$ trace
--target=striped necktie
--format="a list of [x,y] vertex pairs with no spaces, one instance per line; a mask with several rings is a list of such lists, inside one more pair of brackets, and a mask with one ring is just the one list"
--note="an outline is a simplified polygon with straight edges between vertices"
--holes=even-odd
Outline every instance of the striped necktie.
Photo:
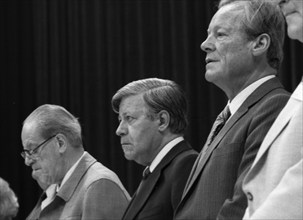
[[210,133],[207,139],[207,146],[209,146],[225,124],[228,119],[229,118],[231,114],[229,108],[228,104],[224,109],[217,117],[213,125]]

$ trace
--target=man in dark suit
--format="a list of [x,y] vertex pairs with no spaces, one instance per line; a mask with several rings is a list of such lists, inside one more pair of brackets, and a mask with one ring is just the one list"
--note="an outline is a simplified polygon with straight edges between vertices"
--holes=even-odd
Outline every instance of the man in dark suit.
[[197,156],[197,154],[184,139],[183,136],[187,123],[186,115],[187,107],[186,100],[182,91],[178,85],[172,81],[153,78],[130,82],[118,91],[112,98],[112,104],[113,110],[119,114],[119,119],[120,123],[116,133],[121,137],[121,143],[126,159],[133,160],[146,167],[144,171],[145,175],[133,197],[122,219],[172,219],[174,211],[180,201],[184,186],[192,166]]
[[224,91],[229,100],[224,112],[228,117],[224,117],[223,123],[220,122],[220,129],[217,125],[217,120],[201,152],[194,165],[183,193],[181,201],[175,213],[175,219],[241,219],[247,206],[246,197],[242,190],[242,180],[250,167],[267,132],[277,116],[289,98],[289,94],[284,90],[276,75],[283,57],[282,50],[284,38],[284,19],[279,9],[269,1],[259,1],[225,1],[213,17],[209,25],[207,39],[201,44],[201,49],[206,52],[206,80],[213,83]]
[[37,204],[26,220],[40,219],[49,220],[72,219],[76,220],[87,219],[120,219],[126,208],[129,202],[129,196],[116,174],[112,171],[100,163],[87,152],[85,152],[82,144],[81,127],[78,119],[61,106],[45,104],[39,107],[32,112],[26,119],[23,125],[21,137],[24,150],[21,154],[24,159],[27,166],[31,166],[32,170],[32,176],[44,191]]

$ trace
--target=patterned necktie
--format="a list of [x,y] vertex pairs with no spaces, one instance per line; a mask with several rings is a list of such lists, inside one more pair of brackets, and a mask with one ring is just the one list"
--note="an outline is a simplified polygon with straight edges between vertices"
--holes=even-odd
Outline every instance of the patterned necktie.
[[[210,133],[205,144],[202,149],[192,169],[192,174],[189,178],[189,180],[193,177],[195,173],[197,168],[201,163],[203,157],[210,144],[211,144],[215,137],[219,132],[222,128],[230,116],[231,114],[228,105],[223,109],[223,110],[217,117],[213,125]],[[187,181],[189,182],[191,181]]]
[[148,166],[144,169],[143,174],[143,178],[144,180],[149,176],[151,172],[150,171],[149,166]]
[[220,131],[230,116],[231,115],[228,104],[224,109],[218,116],[215,121],[213,125],[210,133],[207,139],[207,146],[209,146],[211,144],[215,137]]
[[215,137],[220,131],[230,116],[231,114],[228,105],[224,108],[224,109],[217,117],[213,125],[210,133],[207,139],[207,140],[194,164],[190,175],[188,179],[183,193],[186,191],[190,184],[192,180],[198,173],[197,174],[198,167],[202,166],[201,165],[201,162],[210,144],[211,144]]

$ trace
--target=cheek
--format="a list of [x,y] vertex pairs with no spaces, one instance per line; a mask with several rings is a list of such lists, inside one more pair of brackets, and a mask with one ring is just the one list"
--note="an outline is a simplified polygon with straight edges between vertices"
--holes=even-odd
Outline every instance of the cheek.
[[137,153],[145,150],[150,145],[153,134],[154,131],[150,128],[146,128],[142,129],[134,129],[130,134],[132,141],[133,145],[131,150]]
[[236,49],[233,46],[229,45],[223,45],[218,48],[218,53],[220,58],[220,62],[224,69],[225,68],[226,68],[235,55],[236,51],[235,53]]
[[58,165],[59,163],[60,162],[53,159],[46,159],[48,160],[41,161],[41,163],[42,173],[44,177],[49,179],[53,179],[58,171],[57,172],[56,167],[58,167],[61,165]]
[[144,141],[151,133],[151,128],[147,125],[143,124],[139,124],[139,125],[131,127],[130,126],[128,130],[129,132],[129,137],[133,143],[140,143]]
[[303,22],[302,20],[303,18],[299,18],[297,15],[297,17],[293,16],[293,17],[290,16],[286,18],[287,24],[287,30],[289,37],[293,39],[297,39],[299,40],[303,38]]

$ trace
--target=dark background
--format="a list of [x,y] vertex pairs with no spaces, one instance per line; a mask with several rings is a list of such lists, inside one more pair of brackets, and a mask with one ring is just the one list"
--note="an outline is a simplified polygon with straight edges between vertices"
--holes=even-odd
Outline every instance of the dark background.
[[[149,77],[167,78],[176,81],[186,92],[189,102],[189,127],[185,136],[196,150],[200,150],[214,120],[227,101],[224,93],[204,79],[204,65],[205,53],[200,50],[200,45],[206,37],[208,24],[216,9],[216,1],[210,0],[60,0],[4,1],[0,0],[0,65],[1,127],[0,176],[8,181],[18,197],[21,206],[17,219],[24,219],[34,206],[41,191],[36,183],[31,177],[31,168],[25,166],[20,153],[22,149],[20,134],[23,120],[39,105],[47,103],[62,105],[79,118],[82,126],[86,150],[106,166],[116,172],[131,195],[140,181],[142,167],[125,159],[115,132],[118,124],[117,116],[111,109],[110,101],[113,94],[121,87],[131,81]],[[280,75],[282,82],[288,91],[293,91],[300,80],[303,72],[302,57],[303,51],[300,43],[285,38],[285,57]]]

